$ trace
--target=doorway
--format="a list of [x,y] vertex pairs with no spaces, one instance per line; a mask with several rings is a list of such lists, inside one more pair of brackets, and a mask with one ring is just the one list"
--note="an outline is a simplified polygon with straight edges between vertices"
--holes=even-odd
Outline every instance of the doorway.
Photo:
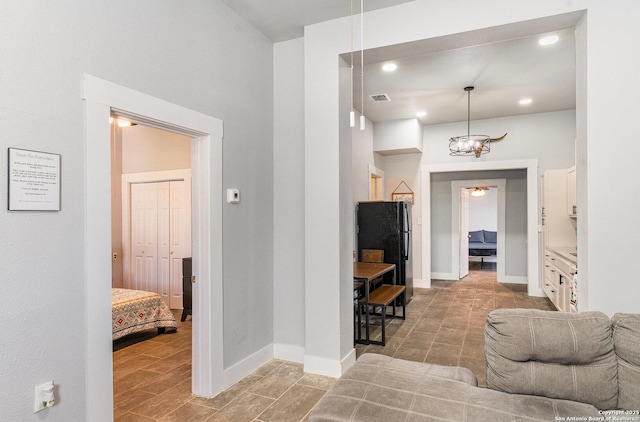
[[[422,167],[422,198],[431,198],[431,175],[436,173],[482,171],[493,170],[524,170],[526,174],[526,264],[527,271],[526,275],[527,291],[530,296],[544,296],[539,279],[539,245],[538,222],[538,159],[530,159],[526,160],[515,160],[484,162],[463,162],[427,165]],[[424,241],[422,251],[423,273],[424,273],[423,282],[424,287],[431,287],[432,265],[431,261],[432,247],[429,241]],[[422,239],[432,239],[431,224],[422,224]],[[422,221],[431,222],[431,207],[425,205],[422,209]],[[457,256],[457,251],[453,258]]]
[[191,257],[191,137],[141,125],[119,127],[114,118],[112,150],[112,240],[114,255],[113,268],[113,286],[157,292],[171,309],[182,309],[182,259]]
[[[461,279],[468,270],[469,255],[468,236],[471,231],[482,230],[496,232],[496,274],[498,282],[506,282],[505,266],[506,258],[505,236],[506,228],[506,179],[477,179],[473,180],[467,180],[451,181],[452,194],[451,215],[452,227],[451,233],[452,239],[452,273],[456,275],[456,279]],[[495,196],[494,223],[487,222],[485,218],[477,220],[470,215],[471,211],[469,190],[476,187],[494,188]],[[468,202],[466,208],[463,204],[465,196]]]
[[222,121],[206,115],[95,77],[83,74],[83,98],[85,105],[86,196],[85,201],[85,289],[87,313],[86,345],[87,361],[87,402],[86,413],[99,420],[113,420],[113,375],[111,331],[109,327],[111,278],[111,240],[110,224],[111,204],[110,160],[103,159],[110,156],[110,131],[109,117],[113,113],[139,123],[187,135],[192,139],[192,179],[193,207],[192,217],[193,273],[197,279],[194,289],[193,318],[192,392],[198,396],[212,397],[226,386],[223,361],[222,242],[221,230],[213,230],[222,225]]
[[372,165],[369,165],[369,200],[373,201],[380,200],[384,200],[384,171]]

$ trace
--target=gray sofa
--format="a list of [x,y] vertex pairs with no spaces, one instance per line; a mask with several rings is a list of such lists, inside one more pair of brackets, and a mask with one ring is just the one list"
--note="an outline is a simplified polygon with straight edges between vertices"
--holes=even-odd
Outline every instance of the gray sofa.
[[338,380],[318,403],[309,417],[310,422],[329,421],[528,421],[595,420],[612,416],[628,421],[639,421],[640,399],[640,315],[617,314],[611,319],[599,312],[585,312],[576,314],[522,309],[497,309],[489,314],[485,328],[485,349],[487,361],[487,388],[478,388],[475,375],[470,369],[406,361],[376,354],[365,354]]

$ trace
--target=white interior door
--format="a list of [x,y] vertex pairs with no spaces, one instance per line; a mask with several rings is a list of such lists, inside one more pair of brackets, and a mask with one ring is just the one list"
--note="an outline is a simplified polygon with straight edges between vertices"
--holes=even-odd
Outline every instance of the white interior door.
[[459,277],[460,279],[468,275],[469,271],[469,254],[468,256],[469,240],[468,236],[469,228],[469,193],[468,189],[460,189],[460,202],[459,200],[460,208],[460,237],[459,235],[460,242]]
[[170,220],[168,225],[170,232],[170,249],[169,254],[171,263],[170,267],[171,269],[169,281],[170,296],[169,299],[170,307],[174,309],[178,309],[182,308],[182,258],[191,256],[191,180],[185,180],[183,181],[170,181]]

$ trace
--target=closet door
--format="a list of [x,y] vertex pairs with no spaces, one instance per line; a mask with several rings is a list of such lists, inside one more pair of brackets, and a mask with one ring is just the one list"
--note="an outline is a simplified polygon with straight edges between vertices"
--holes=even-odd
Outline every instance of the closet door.
[[157,234],[158,218],[157,187],[156,183],[131,184],[131,242],[132,246],[131,279],[133,289],[152,291],[157,291],[158,287],[157,278],[158,257]]
[[130,272],[132,289],[157,292],[172,309],[182,309],[182,258],[191,256],[191,179],[187,178],[184,180],[159,182],[131,183],[130,214],[131,251],[132,255]]

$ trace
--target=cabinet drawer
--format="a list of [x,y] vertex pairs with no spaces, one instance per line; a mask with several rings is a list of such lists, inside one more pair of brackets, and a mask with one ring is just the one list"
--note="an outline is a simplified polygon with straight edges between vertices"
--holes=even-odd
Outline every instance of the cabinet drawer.
[[544,277],[542,277],[546,280],[547,279],[551,282],[552,282],[555,287],[558,287],[558,273],[555,267],[552,263],[547,260],[545,260],[544,269]]
[[543,290],[547,296],[551,300],[553,304],[557,306],[558,292],[557,286],[554,285],[549,279],[545,278],[543,281]]

